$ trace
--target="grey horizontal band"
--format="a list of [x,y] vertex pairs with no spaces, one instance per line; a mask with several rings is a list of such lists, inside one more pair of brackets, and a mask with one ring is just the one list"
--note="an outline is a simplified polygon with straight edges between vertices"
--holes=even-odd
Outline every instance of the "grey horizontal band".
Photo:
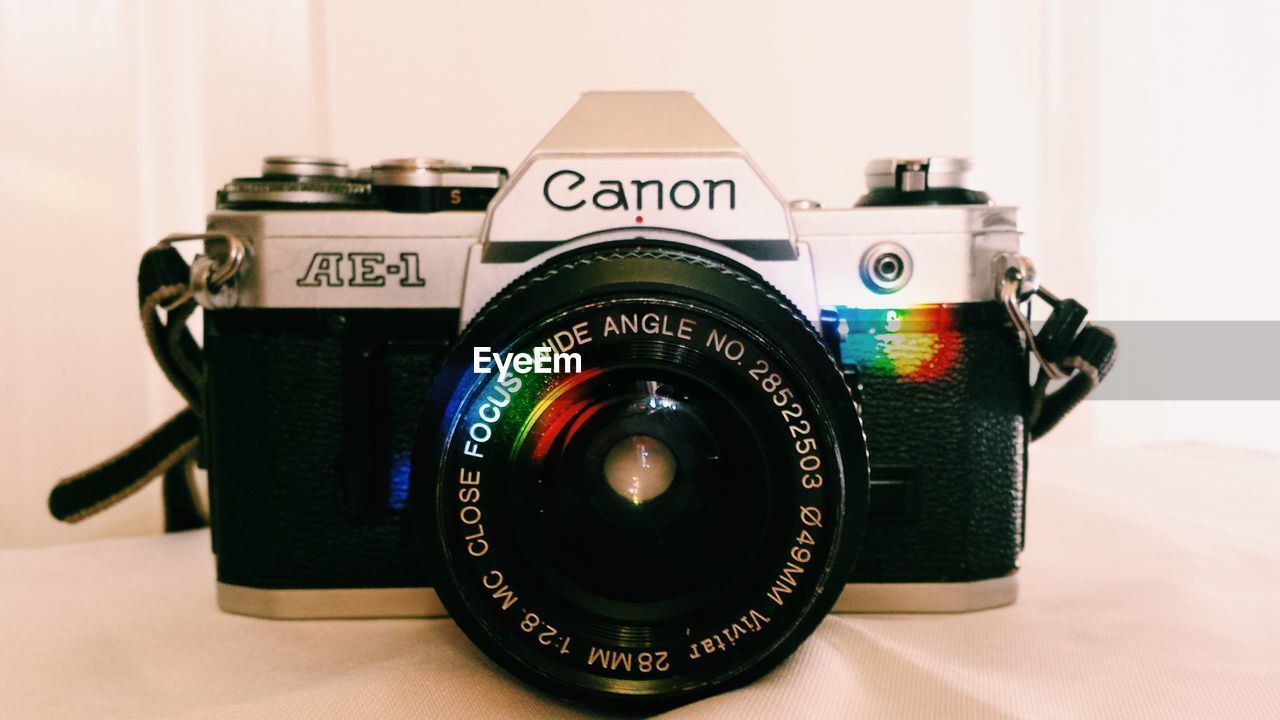
[[1117,361],[1107,377],[1090,396],[1089,400],[1198,401],[1219,401],[1280,400],[1280,374],[1275,372],[1276,359],[1280,354],[1280,321],[1098,321],[1116,334],[1118,343]]

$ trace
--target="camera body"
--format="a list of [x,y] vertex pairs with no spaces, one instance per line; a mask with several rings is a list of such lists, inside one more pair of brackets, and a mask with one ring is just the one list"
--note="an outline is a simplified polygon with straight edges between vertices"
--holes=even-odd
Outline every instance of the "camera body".
[[[869,520],[858,561],[836,611],[961,611],[1008,604],[1017,597],[1016,569],[1023,538],[1029,351],[998,297],[999,264],[1019,251],[1016,213],[968,187],[964,160],[878,161],[868,167],[869,191],[855,207],[831,209],[783,199],[745,153],[689,94],[679,93],[587,93],[508,179],[501,169],[412,160],[386,163],[354,176],[340,165],[311,158],[269,158],[262,178],[236,179],[219,194],[219,208],[209,215],[206,257],[226,258],[228,237],[241,238],[248,251],[235,281],[197,294],[206,309],[203,453],[207,465],[221,608],[232,612],[278,618],[441,615],[443,608],[427,588],[404,521],[413,445],[424,395],[450,346],[483,306],[519,277],[557,258],[595,246],[677,246],[722,259],[766,281],[805,315],[862,396],[861,408],[870,459]],[[672,332],[656,322],[651,333]]]

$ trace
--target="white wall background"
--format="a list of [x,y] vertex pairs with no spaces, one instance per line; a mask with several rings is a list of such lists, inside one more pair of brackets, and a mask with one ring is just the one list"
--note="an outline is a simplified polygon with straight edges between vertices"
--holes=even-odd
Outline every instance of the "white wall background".
[[[383,157],[422,154],[513,166],[584,89],[692,89],[788,195],[847,205],[862,192],[861,167],[873,155],[976,154],[984,185],[1001,201],[1023,205],[1027,244],[1049,285],[1079,295],[1101,319],[1280,317],[1266,274],[1280,259],[1272,215],[1280,106],[1279,16],[1270,3],[1072,2],[1045,0],[924,0],[913,2],[497,2],[213,2],[0,0],[0,492],[0,546],[31,545],[158,529],[157,488],[77,527],[61,526],[46,517],[43,500],[51,483],[120,449],[179,407],[177,398],[153,367],[138,328],[133,285],[137,255],[165,232],[200,229],[216,187],[233,175],[253,173],[264,153],[331,153],[363,165]],[[1188,439],[1275,447],[1275,408],[1269,405],[1094,403],[1052,442],[1158,442]],[[1203,282],[1204,246],[1237,246],[1248,258],[1250,280],[1215,288]]]

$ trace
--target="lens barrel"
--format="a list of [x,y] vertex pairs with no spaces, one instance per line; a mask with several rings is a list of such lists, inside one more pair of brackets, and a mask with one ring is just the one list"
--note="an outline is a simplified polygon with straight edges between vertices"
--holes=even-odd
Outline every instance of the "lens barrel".
[[[865,522],[868,487],[867,456],[857,407],[836,365],[805,319],[771,287],[743,268],[680,248],[598,247],[542,266],[499,294],[466,329],[435,380],[414,454],[412,497],[436,589],[455,620],[476,644],[510,672],[558,695],[617,709],[659,710],[748,682],[786,658],[829,611],[852,568]],[[476,357],[492,354],[562,357],[563,365],[545,362],[550,371],[477,372]]]

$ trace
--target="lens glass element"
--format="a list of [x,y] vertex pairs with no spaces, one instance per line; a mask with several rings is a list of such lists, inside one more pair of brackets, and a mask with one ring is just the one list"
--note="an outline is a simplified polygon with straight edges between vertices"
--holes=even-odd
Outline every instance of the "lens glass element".
[[766,447],[747,419],[746,410],[710,385],[680,369],[649,361],[626,364],[617,364],[579,378],[567,377],[552,400],[528,421],[527,432],[513,459],[513,470],[524,480],[513,488],[513,514],[521,520],[518,545],[548,584],[567,602],[638,620],[652,621],[684,611],[710,599],[748,570],[763,534],[768,528],[770,470]]
[[648,435],[634,435],[618,440],[604,458],[603,471],[610,488],[622,498],[638,506],[663,494],[670,486],[675,477],[676,461],[669,448],[660,440]]

